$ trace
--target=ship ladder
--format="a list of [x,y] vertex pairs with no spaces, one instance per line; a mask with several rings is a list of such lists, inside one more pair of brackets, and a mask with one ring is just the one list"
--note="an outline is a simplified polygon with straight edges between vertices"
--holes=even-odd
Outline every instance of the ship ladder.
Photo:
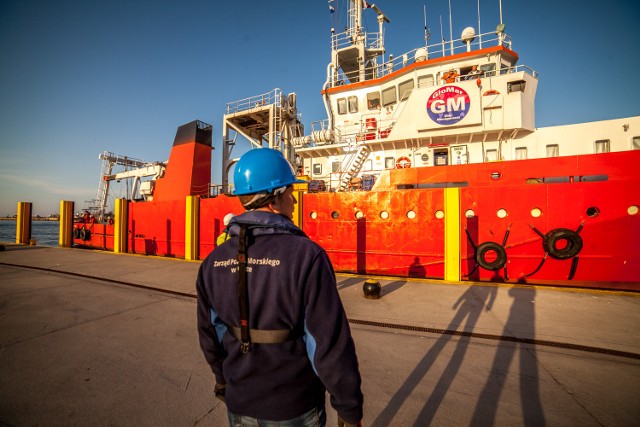
[[340,181],[339,191],[346,191],[353,177],[359,172],[367,157],[369,152],[369,148],[367,146],[361,145],[356,154],[353,160],[349,166],[347,171]]

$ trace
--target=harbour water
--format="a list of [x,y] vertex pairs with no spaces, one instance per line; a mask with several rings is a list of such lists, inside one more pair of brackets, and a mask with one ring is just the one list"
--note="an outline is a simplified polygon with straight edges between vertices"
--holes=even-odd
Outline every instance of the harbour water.
[[[31,238],[36,240],[36,245],[47,246],[58,246],[59,240],[59,221],[32,221],[31,226]],[[0,241],[5,242],[15,242],[16,238],[16,220],[2,220],[0,223]]]

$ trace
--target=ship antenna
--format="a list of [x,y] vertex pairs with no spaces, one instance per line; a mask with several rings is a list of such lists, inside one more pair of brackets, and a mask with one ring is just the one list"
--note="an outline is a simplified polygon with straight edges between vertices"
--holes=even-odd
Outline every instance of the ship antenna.
[[482,34],[480,24],[480,0],[478,0],[477,5],[478,3],[478,25],[479,43],[479,48],[482,49]]
[[454,53],[453,39],[452,30],[452,21],[451,4],[451,0],[449,0],[449,11],[450,31],[450,49],[452,56]]
[[426,7],[426,3],[425,1],[424,8],[424,34],[425,46],[429,45],[428,44],[428,38],[429,38],[427,26]]
[[440,14],[440,25],[441,35],[442,51],[442,55],[445,56],[446,52],[445,43],[445,39],[443,33],[442,17]]
[[501,25],[503,24],[502,11],[502,0],[499,0],[500,19],[500,23]]

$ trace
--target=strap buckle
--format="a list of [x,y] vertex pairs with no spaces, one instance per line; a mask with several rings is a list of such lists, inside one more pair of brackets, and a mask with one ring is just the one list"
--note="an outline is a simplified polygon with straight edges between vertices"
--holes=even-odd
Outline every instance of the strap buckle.
[[245,354],[251,351],[251,342],[241,342],[240,349],[240,351],[244,354]]

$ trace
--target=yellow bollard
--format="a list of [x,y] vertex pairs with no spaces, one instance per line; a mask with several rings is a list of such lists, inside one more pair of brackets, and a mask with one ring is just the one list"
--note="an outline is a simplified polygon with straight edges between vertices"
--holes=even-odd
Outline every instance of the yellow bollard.
[[60,202],[59,223],[59,247],[71,247],[73,243],[73,225],[74,201],[64,201],[64,200]]
[[294,185],[294,189],[293,194],[297,201],[297,203],[294,207],[293,217],[293,221],[295,225],[302,229],[303,225],[303,219],[302,215],[303,209],[303,194],[307,191],[308,187],[308,183],[298,183]]
[[444,262],[444,280],[449,281],[460,281],[461,277],[460,234],[461,221],[460,218],[460,188],[444,188],[444,209],[445,213],[444,220],[445,235],[444,238],[445,247]]
[[17,207],[16,235],[16,244],[29,244],[31,239],[32,209],[32,202],[18,202]]
[[115,200],[114,217],[114,253],[127,253],[128,222],[128,200],[123,198]]
[[186,207],[185,230],[185,260],[193,261],[198,259],[199,251],[199,203],[200,199],[199,196],[186,196]]

